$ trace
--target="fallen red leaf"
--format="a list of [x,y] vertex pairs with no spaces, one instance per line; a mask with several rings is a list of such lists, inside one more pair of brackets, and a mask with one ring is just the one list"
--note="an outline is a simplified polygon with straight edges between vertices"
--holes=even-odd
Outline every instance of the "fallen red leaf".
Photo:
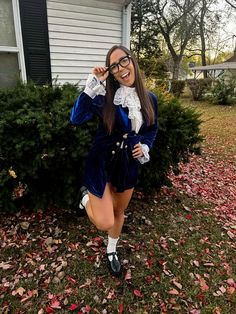
[[131,275],[131,271],[132,270],[128,269],[125,276],[125,280],[131,280],[132,276]]
[[200,278],[199,283],[200,283],[200,287],[202,291],[206,291],[209,290],[209,287],[206,283],[206,282],[204,278]]
[[236,289],[233,287],[227,287],[227,293],[230,295],[234,294]]
[[228,278],[226,281],[229,285],[234,286],[235,284],[234,279],[232,278]]
[[72,305],[68,308],[72,311],[78,308],[78,304],[70,304]]
[[205,300],[205,295],[202,293],[198,293],[196,296],[198,300],[203,301]]
[[[218,160],[213,158],[211,153],[206,152],[202,156],[194,155],[190,158],[190,162],[188,164],[184,163],[179,164],[180,173],[178,176],[171,173],[169,177],[172,182],[174,187],[192,197],[195,196],[200,197],[208,203],[214,204],[215,208],[210,212],[227,226],[229,231],[227,233],[230,238],[234,239],[236,235],[234,228],[236,213],[235,199],[236,191],[236,180],[235,161],[230,159],[224,160]],[[164,195],[172,193],[165,187],[162,192]],[[192,219],[190,214],[184,217],[188,219]],[[209,211],[205,213],[209,215]],[[215,147],[219,147],[216,144]]]
[[121,303],[119,306],[119,314],[123,314],[124,310],[124,305]]
[[78,283],[77,282],[75,279],[70,276],[67,276],[67,280],[73,283],[74,284]]
[[151,259],[147,259],[146,264],[148,269],[149,268],[150,269],[153,265],[153,261]]
[[178,295],[179,293],[180,292],[176,289],[172,289],[168,291],[169,294],[174,295]]
[[88,305],[86,305],[83,309],[84,313],[90,313],[91,309],[92,308]]
[[153,280],[153,277],[149,275],[150,276],[146,276],[145,278],[146,282],[150,284]]
[[133,291],[136,296],[141,297],[143,296],[141,292],[139,290],[135,290]]
[[192,219],[192,215],[191,214],[187,214],[185,217],[187,218],[185,219],[191,220]]
[[60,302],[58,300],[54,299],[53,299],[50,305],[51,308],[54,309],[61,309]]

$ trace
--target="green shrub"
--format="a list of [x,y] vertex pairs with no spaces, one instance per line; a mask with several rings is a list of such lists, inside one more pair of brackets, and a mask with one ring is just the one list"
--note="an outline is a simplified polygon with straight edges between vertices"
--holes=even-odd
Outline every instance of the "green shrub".
[[200,126],[201,122],[199,113],[190,108],[186,108],[182,107],[178,99],[174,98],[164,98],[162,93],[161,95],[157,89],[154,93],[158,96],[158,113],[159,131],[154,145],[150,153],[151,158],[150,162],[142,166],[139,178],[139,187],[146,192],[153,192],[158,190],[163,185],[172,185],[168,178],[168,174],[171,168],[175,174],[179,173],[178,165],[180,161],[187,162],[192,153],[199,154],[200,152],[200,144],[203,139],[200,133]]
[[167,67],[165,63],[161,58],[157,58],[156,56],[153,56],[149,58],[140,58],[139,63],[141,69],[145,74],[146,77],[151,78],[165,79],[167,76],[167,71],[168,71]]
[[227,83],[224,78],[221,78],[215,82],[215,83],[211,90],[212,95],[211,96],[210,100],[215,104],[224,105],[228,105],[232,103],[233,101],[234,94],[234,90],[236,85],[236,78],[233,77],[229,79],[228,78]]
[[[0,104],[1,108],[0,125],[0,210],[5,211],[16,210],[20,205],[29,208],[48,208],[48,206],[77,207],[79,202],[79,189],[82,183],[85,156],[92,142],[97,125],[96,119],[78,127],[72,126],[69,120],[70,111],[79,92],[76,86],[69,85],[40,87],[30,84],[26,85],[19,85],[12,89],[0,90]],[[156,190],[163,184],[167,182],[167,174],[170,169],[178,170],[178,162],[182,160],[187,161],[189,155],[200,141],[198,115],[189,109],[183,109],[177,100],[172,98],[166,99],[160,93],[159,98],[159,133],[153,149],[151,153],[152,161],[143,167],[140,174],[139,187],[146,191]]]
[[[19,203],[23,203],[30,207],[44,208],[50,205],[68,206],[78,202],[78,190],[81,183],[83,162],[91,136],[87,128],[83,127],[80,128],[72,127],[69,120],[70,111],[74,101],[78,95],[78,91],[76,87],[71,85],[65,85],[62,87],[41,87],[31,84],[27,85],[18,85],[15,89],[3,90],[0,91],[0,104],[1,108],[0,127],[0,209],[14,209]],[[14,194],[19,194],[24,189],[24,197],[15,199]],[[14,179],[14,173],[18,176]],[[10,168],[13,172],[9,172]]]
[[212,83],[212,79],[208,78],[204,78],[206,79],[189,79],[187,80],[187,84],[192,94],[193,100],[199,101],[200,100],[203,98],[204,94],[210,87]]
[[183,91],[185,87],[185,81],[181,80],[175,80],[171,81],[170,91],[174,96],[179,97],[180,97],[181,93],[183,93]]

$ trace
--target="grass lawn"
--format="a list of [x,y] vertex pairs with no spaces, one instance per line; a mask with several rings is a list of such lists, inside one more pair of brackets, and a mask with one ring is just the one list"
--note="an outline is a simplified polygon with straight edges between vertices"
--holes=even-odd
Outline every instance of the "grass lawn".
[[188,98],[182,98],[183,104],[190,107],[195,109],[202,114],[202,133],[206,138],[204,146],[209,154],[211,150],[215,154],[217,158],[229,158],[233,157],[236,161],[236,104],[230,106],[226,106],[214,105],[209,103],[197,101],[193,101]]
[[189,165],[181,165],[182,172],[179,177],[171,175],[175,186],[171,188],[163,187],[159,194],[144,200],[135,194],[128,208],[124,227],[118,250],[124,265],[124,275],[120,278],[111,277],[107,272],[104,258],[106,237],[104,233],[96,231],[86,217],[78,217],[69,210],[49,208],[47,212],[21,213],[0,217],[1,250],[0,255],[0,313],[34,313],[38,314],[49,313],[121,313],[149,314],[153,313],[228,314],[236,314],[236,224],[235,199],[236,172],[235,168],[236,154],[236,107],[223,107],[191,102],[184,97],[184,105],[196,108],[202,112],[202,132],[206,139],[204,143],[202,156],[193,157]]

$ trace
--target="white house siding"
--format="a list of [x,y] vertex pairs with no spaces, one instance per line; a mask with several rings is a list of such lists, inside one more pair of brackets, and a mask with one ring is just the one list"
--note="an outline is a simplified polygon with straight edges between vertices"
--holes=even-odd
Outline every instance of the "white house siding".
[[57,82],[62,84],[66,82],[74,84],[84,85],[88,74],[95,65],[104,65],[107,51],[113,44],[122,44],[122,25],[123,7],[121,2],[116,1],[112,3],[111,2],[91,0],[47,0],[49,37],[52,79],[57,78]]

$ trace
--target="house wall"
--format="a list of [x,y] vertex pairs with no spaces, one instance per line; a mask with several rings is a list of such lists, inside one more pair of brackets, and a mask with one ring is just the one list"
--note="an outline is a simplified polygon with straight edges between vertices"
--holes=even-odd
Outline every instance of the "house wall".
[[47,0],[48,23],[50,52],[52,79],[57,78],[57,82],[62,84],[66,82],[75,84],[84,85],[88,74],[95,65],[104,65],[107,51],[112,45],[124,43],[124,36],[123,19],[124,15],[122,1],[111,2],[91,0]]

